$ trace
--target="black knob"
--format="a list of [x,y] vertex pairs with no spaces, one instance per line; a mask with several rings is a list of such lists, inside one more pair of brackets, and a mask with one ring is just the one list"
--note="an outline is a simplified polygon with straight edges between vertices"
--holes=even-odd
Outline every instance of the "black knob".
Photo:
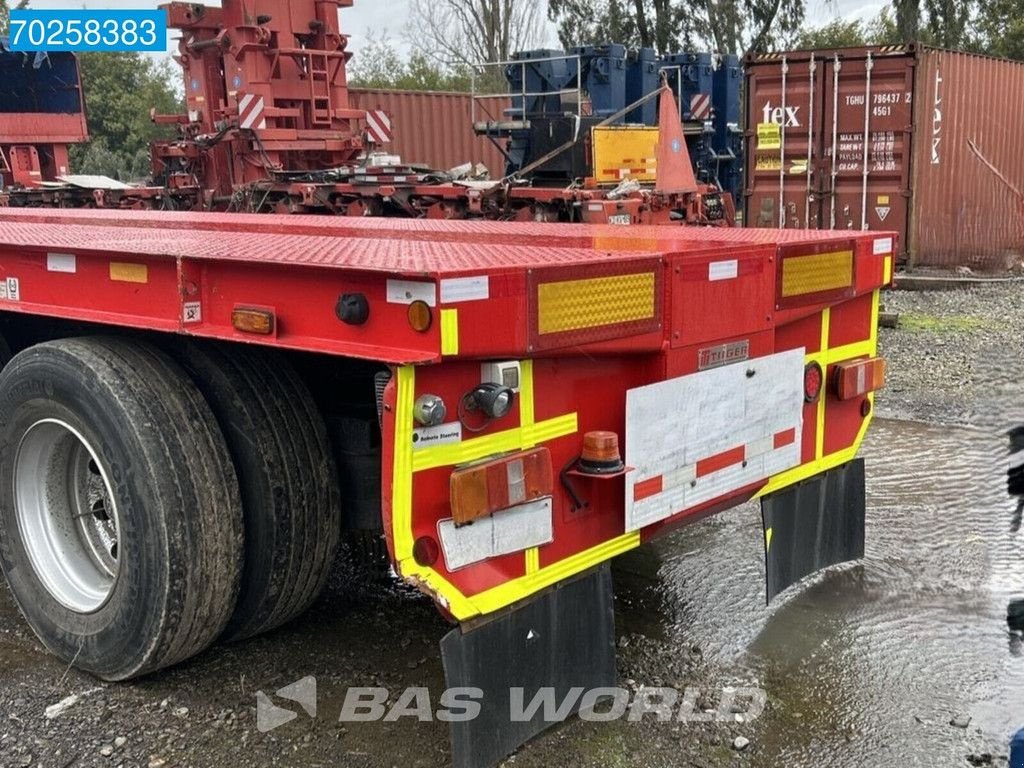
[[337,317],[343,322],[350,325],[361,325],[367,322],[370,311],[369,304],[364,294],[358,293],[340,295],[335,309]]

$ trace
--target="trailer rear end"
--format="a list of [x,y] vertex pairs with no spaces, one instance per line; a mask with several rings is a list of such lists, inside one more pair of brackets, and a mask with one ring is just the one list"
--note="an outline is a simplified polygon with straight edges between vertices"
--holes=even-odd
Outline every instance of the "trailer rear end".
[[342,528],[377,531],[398,576],[430,596],[457,626],[441,645],[448,685],[481,692],[481,715],[451,726],[457,766],[492,765],[548,724],[541,715],[512,726],[507,690],[614,686],[615,637],[608,560],[663,533],[758,497],[762,501],[768,598],[823,567],[863,556],[865,474],[856,454],[873,416],[874,393],[885,382],[876,333],[880,289],[891,281],[896,242],[894,234],[603,226],[195,214],[0,210],[0,306],[3,339],[14,355],[0,375],[0,562],[29,624],[52,651],[102,678],[126,679],[179,662],[219,639],[257,635],[297,615],[316,599]]

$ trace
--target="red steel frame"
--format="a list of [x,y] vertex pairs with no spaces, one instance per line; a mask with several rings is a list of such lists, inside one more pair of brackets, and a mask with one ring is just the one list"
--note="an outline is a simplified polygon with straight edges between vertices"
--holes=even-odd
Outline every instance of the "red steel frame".
[[[746,342],[750,359],[798,348],[827,372],[834,363],[875,355],[879,289],[891,281],[894,241],[891,234],[571,225],[138,212],[127,219],[113,211],[0,210],[0,277],[8,282],[0,310],[251,343],[379,362],[394,374],[384,396],[383,515],[389,546],[401,575],[430,592],[453,617],[465,619],[509,605],[663,531],[836,466],[854,457],[871,417],[871,398],[842,402],[830,394],[805,407],[801,436],[801,466],[633,533],[624,532],[622,480],[584,481],[588,508],[575,510],[565,489],[556,486],[553,501],[555,539],[551,544],[448,572],[443,561],[426,565],[414,556],[414,541],[436,535],[437,522],[450,514],[447,483],[455,465],[505,451],[543,445],[550,449],[556,471],[579,453],[583,433],[598,429],[624,433],[626,390],[696,372],[709,350],[728,342]],[[519,360],[525,381],[513,412],[457,446],[414,455],[411,447],[412,399],[428,391],[453,404],[480,380],[480,360]],[[547,338],[538,332],[538,284],[638,273],[654,274],[654,322],[601,324],[601,298],[582,310],[597,319],[584,329]],[[854,266],[851,284],[842,297],[813,295],[781,306],[777,273],[780,260],[836,249],[850,249]],[[407,304],[394,291],[406,282],[433,290],[433,325],[423,334],[410,327]],[[234,330],[231,315],[239,307],[272,311],[276,320],[272,336],[255,336]],[[363,293],[371,309],[364,325],[345,325],[334,313],[340,294]],[[467,301],[445,300],[445,280],[486,277],[488,291]],[[734,261],[734,279],[709,280],[711,264]]]

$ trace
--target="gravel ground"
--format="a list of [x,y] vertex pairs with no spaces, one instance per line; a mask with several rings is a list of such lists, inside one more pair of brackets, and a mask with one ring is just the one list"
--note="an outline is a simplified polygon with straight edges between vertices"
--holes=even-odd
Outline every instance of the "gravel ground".
[[999,427],[1023,419],[1019,394],[1024,366],[1024,283],[1018,282],[960,290],[929,292],[891,291],[882,297],[885,311],[900,313],[900,327],[880,330],[880,353],[888,360],[887,387],[878,397],[879,415],[941,423]]

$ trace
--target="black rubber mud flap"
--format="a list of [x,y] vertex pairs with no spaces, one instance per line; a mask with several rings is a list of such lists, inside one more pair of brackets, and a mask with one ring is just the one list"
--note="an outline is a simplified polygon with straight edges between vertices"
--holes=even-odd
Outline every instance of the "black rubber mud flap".
[[762,498],[762,514],[765,536],[767,602],[799,580],[828,566],[863,558],[865,542],[865,476],[863,459],[857,459],[766,497]]
[[[558,587],[523,606],[472,630],[455,629],[442,639],[441,652],[448,688],[475,688],[482,691],[480,715],[471,721],[451,723],[452,758],[454,768],[490,768],[560,720],[548,722],[541,706],[529,721],[513,717],[511,689],[523,689],[521,701],[529,705],[540,688],[553,688],[555,705],[562,705],[572,687],[588,689],[613,687],[616,683],[614,616],[610,567],[605,564],[588,575]],[[574,707],[565,717],[573,715],[579,707]]]

